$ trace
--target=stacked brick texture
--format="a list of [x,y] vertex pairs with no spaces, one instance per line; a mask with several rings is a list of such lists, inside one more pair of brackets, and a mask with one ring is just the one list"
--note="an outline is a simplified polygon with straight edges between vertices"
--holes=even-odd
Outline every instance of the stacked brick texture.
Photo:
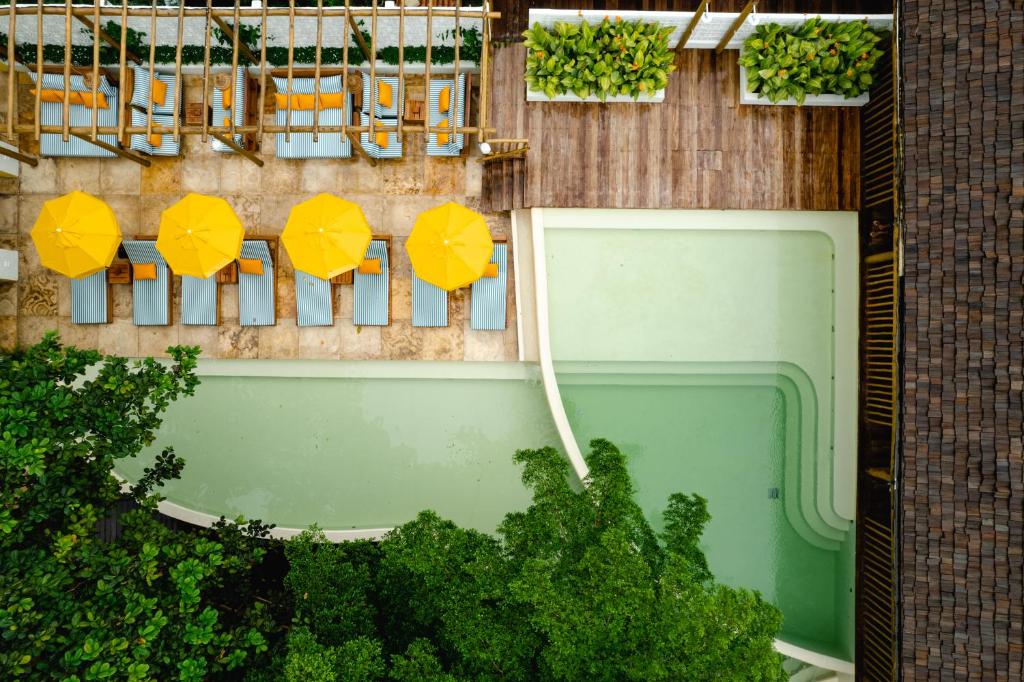
[[902,669],[904,680],[1024,680],[1024,403],[1024,122],[1024,3],[1012,1],[905,0],[902,4],[903,121],[904,125],[905,288],[901,506],[902,510]]

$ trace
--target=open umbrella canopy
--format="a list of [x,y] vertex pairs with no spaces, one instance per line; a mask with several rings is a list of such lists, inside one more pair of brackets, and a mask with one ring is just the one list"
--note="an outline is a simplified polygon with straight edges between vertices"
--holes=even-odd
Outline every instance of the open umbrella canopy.
[[484,217],[480,214],[453,202],[448,203],[420,214],[406,243],[406,248],[416,275],[421,279],[449,291],[468,285],[481,277],[492,255],[493,245]]
[[282,235],[282,240],[295,268],[319,278],[327,279],[356,268],[363,259],[372,238],[372,231],[360,207],[354,203],[326,193],[322,193],[293,207]]
[[44,266],[71,278],[79,278],[91,275],[109,266],[121,241],[121,235],[115,215],[109,205],[94,196],[78,191],[74,191],[61,197],[46,201],[31,231],[31,235],[41,261]]
[[224,199],[194,193],[190,193],[162,212],[156,247],[163,256],[175,274],[204,278],[208,278],[240,256],[244,230],[241,222],[231,207]]

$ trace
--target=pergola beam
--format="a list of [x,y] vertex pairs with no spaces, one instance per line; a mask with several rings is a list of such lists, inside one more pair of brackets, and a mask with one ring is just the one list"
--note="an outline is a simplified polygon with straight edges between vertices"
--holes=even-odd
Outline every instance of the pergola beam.
[[233,138],[226,136],[219,132],[211,131],[210,134],[216,139],[233,150],[236,153],[252,162],[261,168],[265,162],[256,154],[245,149],[237,143]]
[[708,6],[708,0],[702,0],[695,13],[688,24],[681,37],[675,49],[677,54],[682,54],[686,44],[692,35],[702,17],[707,10]]
[[[98,36],[104,42],[115,49],[120,51],[121,47],[121,43],[100,27],[96,26],[93,21],[76,12],[71,15],[91,32]],[[131,51],[126,49],[125,52],[126,57],[136,63],[141,65],[143,60]]]
[[119,147],[115,145],[111,145],[97,138],[91,138],[86,134],[71,131],[69,134],[84,141],[97,146],[118,156],[135,162],[148,168],[151,164],[150,160],[132,151]]
[[4,146],[0,146],[0,154],[17,160],[30,166],[35,167],[38,165],[38,158],[34,156],[22,153],[20,150],[10,149]]
[[731,25],[729,29],[715,48],[716,53],[722,53],[756,6],[756,0],[749,0]]
[[364,159],[369,162],[370,165],[374,167],[377,165],[377,160],[369,155],[363,148],[358,134],[349,129],[346,133],[350,139],[352,144],[352,148]]
[[[346,15],[353,34],[356,39],[357,43],[365,58],[369,62],[373,63],[373,58],[369,47],[361,33],[354,17],[356,15],[348,6],[348,2],[346,2]],[[374,2],[374,11],[365,14],[376,16],[377,13]]]
[[[225,35],[229,42],[235,44],[235,32],[224,20],[218,13],[211,13],[212,18],[219,28]],[[239,52],[253,65],[258,65],[259,61],[255,56],[247,45],[240,41],[237,43]]]

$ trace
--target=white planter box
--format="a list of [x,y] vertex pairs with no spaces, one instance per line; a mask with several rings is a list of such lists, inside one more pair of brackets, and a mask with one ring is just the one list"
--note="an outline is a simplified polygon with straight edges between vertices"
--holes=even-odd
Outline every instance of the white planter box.
[[[814,95],[808,95],[802,106],[826,106],[861,107],[868,103],[870,95],[866,92],[857,97],[848,99],[841,95],[830,94]],[[747,92],[747,84],[746,69],[740,65],[739,69],[740,77],[740,103],[750,105],[762,105],[799,106],[795,99],[790,98],[774,103],[770,102],[767,98],[763,98],[756,94]]]
[[660,90],[649,96],[642,96],[635,100],[627,95],[608,96],[604,101],[595,95],[582,98],[570,93],[560,95],[550,98],[543,92],[538,92],[527,89],[526,102],[566,102],[589,103],[635,103],[646,104],[663,102],[665,97],[665,89]]

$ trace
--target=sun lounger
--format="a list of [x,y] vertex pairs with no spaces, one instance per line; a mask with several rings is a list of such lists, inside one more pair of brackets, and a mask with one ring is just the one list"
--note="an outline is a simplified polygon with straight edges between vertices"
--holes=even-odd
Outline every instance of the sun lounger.
[[413,272],[412,279],[412,323],[414,327],[448,327],[448,292],[419,278]]
[[390,324],[390,284],[389,239],[374,238],[371,242],[366,253],[365,259],[380,259],[381,274],[363,274],[356,270],[353,276],[353,324],[358,325],[385,326]]
[[105,324],[111,322],[111,311],[112,307],[111,292],[107,276],[107,270],[105,269],[90,276],[71,280],[71,321],[76,324]]
[[[50,157],[115,157],[114,153],[72,135],[65,141],[61,133],[42,133],[40,137],[40,155]],[[105,97],[108,106],[97,108],[97,126],[117,126],[118,110],[120,105],[118,88],[111,85],[104,76],[100,76],[97,91]],[[41,101],[40,106],[40,123],[45,126],[63,126],[63,102],[53,102]],[[93,108],[79,104],[71,103],[68,110],[69,126],[92,126]],[[64,92],[64,79],[62,74],[43,74],[41,87],[45,90]],[[84,77],[80,75],[71,75],[70,80],[71,92],[91,94],[93,88],[85,86]],[[113,146],[118,146],[117,135],[110,135],[98,135],[99,140]],[[34,80],[36,74],[31,74]]]
[[[232,118],[235,127],[244,125],[246,105],[246,68],[240,65],[236,71],[234,80],[230,108],[224,108],[223,92],[217,88],[213,88],[212,101],[212,125],[219,127],[223,126],[225,118]],[[233,149],[216,139],[211,139],[211,146],[214,151],[226,153],[234,153]],[[243,145],[243,135],[237,132],[234,136],[234,140],[238,145]]]
[[[312,133],[280,133],[276,135],[275,153],[278,158],[305,159],[322,158],[350,158],[352,153],[351,140],[339,132],[333,133],[318,133],[318,139],[314,143]],[[340,126],[343,121],[347,124],[351,123],[352,107],[352,99],[350,94],[345,94],[344,98],[345,108],[337,107],[320,108],[318,126]],[[320,78],[320,95],[344,93],[341,75]],[[292,108],[290,118],[291,126],[312,126],[314,121],[314,111],[310,109],[298,109]],[[291,94],[315,94],[315,78],[292,78]],[[288,122],[287,108],[277,108],[275,116],[276,124],[284,126]],[[288,86],[287,78],[274,77],[274,82],[278,93],[286,94]]]
[[497,265],[497,274],[493,277],[483,277],[472,284],[471,293],[471,328],[478,330],[504,330],[506,325],[507,252],[508,248],[507,243],[495,243],[493,247],[493,254],[490,262]]
[[305,272],[296,270],[295,275],[297,324],[301,326],[333,326],[333,286],[329,280],[322,279]]
[[[397,121],[385,119],[378,119],[376,125],[377,130],[372,140],[369,132],[361,132],[361,145],[369,156],[379,159],[394,158],[401,158],[403,154],[402,143],[397,134]],[[362,126],[370,126],[370,117],[365,113],[359,113]],[[378,135],[386,135],[386,146],[381,146],[379,143],[385,140],[377,138]]]
[[182,274],[181,283],[181,324],[186,325],[217,325],[219,321],[219,288],[215,274],[207,278],[198,278]]
[[[450,125],[454,114],[458,126],[462,127],[465,123],[465,104],[466,98],[465,84],[466,78],[465,74],[460,74],[458,89],[454,80],[437,80],[431,79],[428,103],[428,126]],[[427,139],[427,154],[431,156],[459,156],[464,146],[464,134],[429,133]],[[440,107],[441,93],[447,88],[448,110],[441,112]]]
[[[153,123],[155,134],[159,135],[160,144],[156,146],[152,145],[150,139],[144,134],[134,134],[130,136],[130,148],[150,155],[165,156],[178,156],[180,152],[180,142],[176,142],[173,135],[174,116],[153,114]],[[131,112],[131,126],[143,126],[147,126],[147,115],[133,108]]]
[[[152,326],[169,325],[171,321],[171,274],[165,260],[156,248],[154,240],[124,240],[122,244],[132,265],[133,322],[138,326]],[[154,266],[152,273],[142,273],[150,265]]]
[[[363,88],[361,112],[368,114],[370,110],[370,103],[374,102],[376,117],[382,118],[396,119],[404,114],[404,93],[400,87],[400,79],[396,77],[375,77],[375,83],[371,86],[371,78],[366,72],[361,72]],[[385,83],[390,86],[392,95],[390,106],[383,106],[378,100],[376,91],[379,83]]]
[[275,261],[267,240],[259,239],[243,240],[241,259],[250,259],[262,261],[262,274],[246,274],[240,264],[238,277],[239,317],[241,326],[264,326],[276,324],[276,294]]
[[[151,97],[152,85],[148,68],[133,65],[133,88],[130,103],[133,107],[137,107],[145,112],[151,104]],[[164,104],[153,104],[153,113],[173,116],[177,114],[180,108],[177,104],[177,84],[176,77],[172,74],[154,73],[154,79],[163,83],[165,89]]]

